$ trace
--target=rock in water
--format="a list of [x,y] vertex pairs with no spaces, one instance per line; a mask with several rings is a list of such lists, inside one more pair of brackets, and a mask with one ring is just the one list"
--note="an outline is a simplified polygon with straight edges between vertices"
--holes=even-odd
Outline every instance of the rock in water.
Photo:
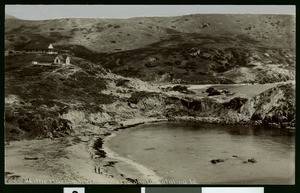
[[221,162],[225,162],[224,161],[223,159],[215,159],[211,160],[211,163],[216,164]]
[[248,162],[252,163],[256,163],[257,162],[255,158],[250,158],[252,159],[248,159]]

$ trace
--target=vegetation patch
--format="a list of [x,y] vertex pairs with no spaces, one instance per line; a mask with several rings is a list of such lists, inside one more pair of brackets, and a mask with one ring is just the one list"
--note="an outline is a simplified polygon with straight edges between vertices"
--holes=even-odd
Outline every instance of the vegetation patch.
[[236,97],[232,99],[228,102],[223,104],[225,108],[229,109],[238,110],[249,100],[246,98]]

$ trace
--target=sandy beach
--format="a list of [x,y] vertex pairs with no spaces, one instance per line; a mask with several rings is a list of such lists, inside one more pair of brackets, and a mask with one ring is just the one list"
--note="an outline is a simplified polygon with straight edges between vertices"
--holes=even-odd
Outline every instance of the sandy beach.
[[[129,159],[121,157],[117,154],[109,149],[105,143],[102,148],[106,154],[104,158],[97,156],[93,145],[98,138],[102,138],[105,142],[115,135],[113,132],[118,129],[122,129],[140,124],[153,122],[164,121],[157,119],[133,119],[120,122],[121,127],[114,127],[100,128],[92,125],[78,126],[74,128],[75,132],[73,135],[61,138],[49,139],[12,141],[5,148],[5,183],[10,184],[106,184],[159,183],[160,179],[153,171],[140,164],[136,163]],[[136,180],[137,176],[140,181]],[[107,136],[108,132],[111,135]]]

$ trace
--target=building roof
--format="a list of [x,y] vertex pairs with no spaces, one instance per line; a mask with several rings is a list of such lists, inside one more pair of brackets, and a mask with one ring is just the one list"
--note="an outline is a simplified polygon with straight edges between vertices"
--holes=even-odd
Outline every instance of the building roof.
[[61,54],[57,56],[58,58],[62,60],[66,60],[68,58],[66,57],[70,57],[69,56],[65,54],[61,55]]
[[50,49],[48,48],[50,44],[51,43],[43,43],[35,42],[37,43],[30,44],[25,46],[24,49],[29,50],[36,49],[41,49],[39,50],[43,49],[42,50]]

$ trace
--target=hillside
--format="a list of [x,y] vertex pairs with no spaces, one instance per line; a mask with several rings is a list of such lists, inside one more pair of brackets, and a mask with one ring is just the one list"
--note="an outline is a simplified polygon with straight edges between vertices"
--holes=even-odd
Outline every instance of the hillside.
[[102,128],[108,125],[120,126],[120,122],[130,119],[147,119],[151,118],[170,119],[180,119],[187,116],[192,119],[209,122],[236,123],[244,122],[249,123],[253,121],[257,124],[265,124],[278,127],[295,127],[295,85],[291,84],[279,85],[251,98],[242,98],[238,97],[232,98],[230,93],[217,96],[207,96],[199,97],[192,92],[180,91],[174,87],[173,91],[160,89],[148,83],[132,78],[126,78],[108,72],[98,65],[78,57],[73,57],[71,65],[65,67],[59,66],[39,66],[30,64],[32,55],[20,55],[6,58],[5,71],[5,118],[6,140],[14,140],[40,138],[54,138],[73,135],[74,129],[88,124]]
[[113,52],[137,49],[169,38],[173,35],[182,34],[201,34],[202,36],[221,37],[229,37],[254,42],[259,41],[260,44],[267,45],[272,47],[293,48],[295,44],[295,17],[291,15],[261,15],[243,14],[239,15],[203,14],[198,14],[194,15],[190,15],[174,17],[149,17],[125,19],[75,19],[73,18],[37,21],[15,20],[17,21],[5,20],[5,29],[6,39],[10,44],[15,45],[30,41],[36,41],[36,38],[43,38],[44,41],[50,41],[58,45],[71,44],[80,45],[85,47],[90,50],[102,53]]
[[126,93],[129,94],[137,90],[150,90],[155,88],[141,81],[132,79],[126,79],[107,72],[101,67],[83,59],[76,57],[72,57],[72,64],[66,67],[58,66],[39,66],[31,64],[32,55],[20,55],[6,58],[5,71],[5,123],[7,140],[11,140],[27,138],[59,137],[72,134],[72,127],[77,126],[63,116],[70,111],[77,111],[82,113],[86,116],[93,114],[100,116],[103,112],[102,105],[110,104],[116,101],[126,101]]
[[162,82],[204,84],[211,83],[250,83],[257,82],[264,83],[291,80],[295,79],[295,17],[291,15],[262,15],[244,14],[238,15],[196,14],[174,17],[153,17],[122,19],[61,19],[38,21],[12,20],[6,19],[5,24],[5,44],[7,48],[21,49],[28,44],[35,42],[45,42],[52,43],[57,48],[62,49],[82,58],[87,59],[108,69],[115,73],[123,76],[139,78],[146,81]]
[[142,48],[131,51],[127,51],[94,57],[94,61],[109,69],[113,72],[126,76],[132,76],[147,81],[181,83],[204,84],[221,83],[221,84],[236,83],[266,83],[291,80],[295,80],[295,50],[269,47],[257,45],[258,42],[246,41],[234,38],[230,38],[205,36],[198,34],[189,34],[187,38],[180,36],[175,36],[168,40],[163,41],[147,46],[146,48]]

